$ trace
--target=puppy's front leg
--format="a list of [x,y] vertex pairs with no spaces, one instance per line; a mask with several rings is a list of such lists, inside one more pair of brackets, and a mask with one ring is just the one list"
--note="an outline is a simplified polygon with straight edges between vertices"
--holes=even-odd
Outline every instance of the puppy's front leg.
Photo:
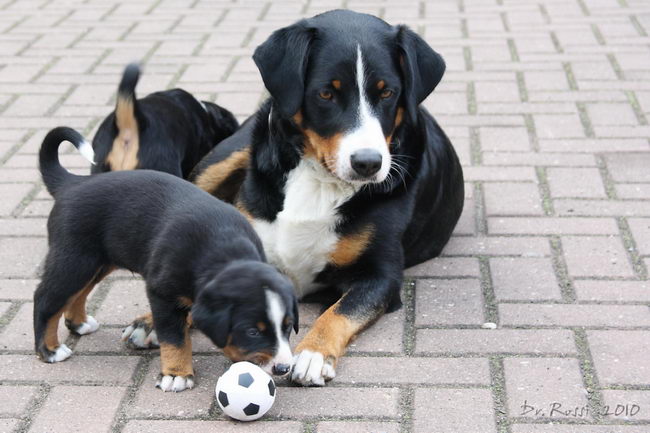
[[192,364],[192,347],[187,320],[188,310],[179,308],[177,304],[149,295],[150,301],[152,307],[154,326],[160,344],[161,370],[156,386],[165,392],[169,391],[178,392],[194,387],[194,374]]
[[378,319],[386,310],[395,296],[399,295],[400,282],[391,282],[387,280],[367,280],[354,283],[345,295],[319,317],[295,350],[292,380],[306,386],[313,385],[322,386],[336,375],[335,370],[338,358],[343,355],[348,344],[358,333]]

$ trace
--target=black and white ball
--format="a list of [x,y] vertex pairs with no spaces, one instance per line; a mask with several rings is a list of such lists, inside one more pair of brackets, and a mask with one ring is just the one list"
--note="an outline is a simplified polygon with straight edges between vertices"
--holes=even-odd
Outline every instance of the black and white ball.
[[218,379],[215,391],[218,404],[226,415],[241,421],[253,421],[263,416],[273,405],[276,393],[276,388],[273,379],[259,367],[249,362],[239,362],[234,364]]

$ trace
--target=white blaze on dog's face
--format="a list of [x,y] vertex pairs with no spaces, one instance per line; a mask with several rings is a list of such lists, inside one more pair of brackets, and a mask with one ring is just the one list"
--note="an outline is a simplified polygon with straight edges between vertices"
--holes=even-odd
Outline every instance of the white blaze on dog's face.
[[390,170],[391,164],[391,157],[381,125],[371,106],[366,91],[367,81],[362,49],[357,45],[356,72],[356,82],[359,94],[356,125],[353,130],[343,133],[338,150],[336,172],[343,180],[381,182],[385,180]]
[[[285,321],[287,314],[285,306],[279,294],[267,289],[265,292],[268,319],[271,325],[276,341],[276,349],[274,357],[267,363],[261,366],[269,374],[283,375],[288,373],[292,364],[293,358],[289,344]],[[290,332],[291,327],[288,327]]]

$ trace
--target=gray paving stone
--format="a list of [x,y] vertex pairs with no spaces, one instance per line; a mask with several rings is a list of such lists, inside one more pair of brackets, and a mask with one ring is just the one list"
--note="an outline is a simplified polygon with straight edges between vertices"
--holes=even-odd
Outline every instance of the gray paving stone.
[[587,331],[591,352],[599,379],[602,385],[615,384],[650,385],[650,367],[646,361],[650,355],[650,345],[647,344],[650,332],[646,331],[622,331],[609,330],[605,331]]
[[423,433],[434,431],[438,433],[491,433],[496,431],[491,392],[486,389],[417,389],[415,393],[414,432]]
[[562,245],[569,273],[575,277],[591,277],[595,276],[608,277],[633,277],[634,273],[620,238],[615,236],[601,237],[588,237],[566,236],[562,238]]
[[504,362],[505,379],[508,392],[508,412],[511,417],[544,418],[577,418],[589,419],[586,409],[577,411],[578,416],[574,415],[575,408],[582,408],[587,406],[587,394],[583,385],[578,360],[561,358],[506,358]]
[[531,300],[560,299],[561,295],[559,286],[556,280],[552,264],[550,258],[491,258],[490,267],[494,291],[498,300]]
[[416,284],[416,304],[415,321],[416,325],[446,324],[450,325],[467,324],[480,324],[484,323],[483,305],[479,281],[475,279],[459,279],[455,280],[418,280]]
[[561,353],[572,354],[576,352],[573,333],[568,330],[542,330],[500,329],[489,330],[481,329],[417,329],[416,334],[416,353],[479,353],[483,354],[498,353],[518,353],[522,354],[531,353]]
[[0,413],[4,416],[22,416],[33,400],[37,393],[37,387],[31,386],[24,386],[2,385],[0,388],[0,399],[3,403],[0,409]]
[[515,326],[519,325],[544,326],[599,326],[622,327],[650,326],[650,315],[647,307],[638,305],[602,305],[548,304],[514,304],[500,303],[499,310],[502,325]]
[[149,420],[145,421],[137,420],[132,420],[127,423],[123,431],[126,433],[170,433],[196,431],[208,433],[230,433],[234,432],[241,433],[298,433],[302,431],[302,427],[301,423],[293,421],[258,421],[251,423],[246,423],[230,421],[189,421],[167,420]]

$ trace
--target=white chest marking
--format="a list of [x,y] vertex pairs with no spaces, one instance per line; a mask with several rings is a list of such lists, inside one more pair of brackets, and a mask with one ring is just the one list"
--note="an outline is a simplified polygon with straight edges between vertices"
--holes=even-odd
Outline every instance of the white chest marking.
[[283,302],[278,294],[269,290],[265,290],[265,294],[267,305],[267,314],[276,334],[277,342],[277,349],[274,357],[267,368],[272,369],[274,364],[279,364],[292,365],[293,358],[289,344],[282,331],[282,325],[284,317],[286,313]]
[[289,173],[285,186],[285,196],[283,209],[272,223],[255,219],[253,225],[261,239],[269,262],[278,267],[293,280],[299,298],[319,288],[314,282],[316,276],[328,263],[330,254],[336,246],[338,239],[335,229],[338,221],[337,208],[351,198],[355,191],[353,186],[334,177],[316,161],[309,159],[303,159],[296,168]]

